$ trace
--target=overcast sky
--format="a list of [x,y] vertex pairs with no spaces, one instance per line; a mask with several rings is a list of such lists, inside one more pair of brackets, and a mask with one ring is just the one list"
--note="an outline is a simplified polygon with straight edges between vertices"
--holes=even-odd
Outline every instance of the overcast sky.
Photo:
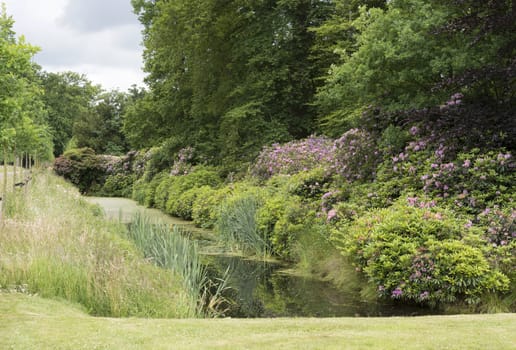
[[107,90],[118,88],[124,92],[133,84],[143,86],[141,34],[142,27],[133,13],[130,0],[0,0],[6,4],[8,13],[15,21],[14,29],[18,36],[24,35],[29,43],[42,48],[34,60],[47,71],[55,72],[68,70],[84,74],[95,84],[100,84]]

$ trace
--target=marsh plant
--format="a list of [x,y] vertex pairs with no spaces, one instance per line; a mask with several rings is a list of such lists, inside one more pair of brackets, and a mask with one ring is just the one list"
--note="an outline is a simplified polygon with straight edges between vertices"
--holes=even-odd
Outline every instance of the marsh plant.
[[264,256],[270,253],[270,248],[267,238],[261,235],[256,220],[256,213],[259,207],[258,199],[253,194],[245,194],[235,195],[224,202],[220,210],[220,214],[216,227],[221,239],[225,244],[247,253],[251,253],[260,256]]
[[150,259],[159,267],[170,270],[182,277],[184,287],[187,291],[189,297],[188,304],[189,314],[193,317],[211,317],[220,315],[224,313],[224,306],[226,302],[222,296],[222,292],[226,289],[227,273],[215,281],[208,278],[206,267],[201,263],[199,250],[196,242],[190,240],[186,232],[180,227],[175,225],[171,227],[161,222],[153,220],[141,213],[136,213],[128,230],[128,236],[141,250],[146,258]]

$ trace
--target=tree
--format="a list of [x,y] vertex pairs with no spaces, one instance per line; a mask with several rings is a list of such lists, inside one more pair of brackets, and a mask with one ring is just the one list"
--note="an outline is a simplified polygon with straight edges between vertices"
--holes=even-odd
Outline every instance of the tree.
[[160,140],[172,137],[184,146],[193,146],[211,162],[227,164],[251,158],[267,143],[305,136],[313,131],[315,114],[311,102],[317,86],[316,77],[320,70],[312,57],[311,47],[316,35],[308,29],[323,22],[332,10],[326,1],[292,0],[245,1],[241,0],[149,1],[132,1],[144,27],[145,69],[149,74],[146,80],[151,94],[137,106],[149,117],[142,121],[146,130],[153,124]]
[[[17,38],[12,28],[14,21],[7,15],[5,6],[3,5],[0,14],[0,144],[2,148],[2,154],[4,165],[3,188],[2,196],[5,198],[7,190],[7,163],[11,155],[14,163],[14,179],[16,179],[16,170],[17,158],[21,150],[28,150],[32,147],[42,147],[43,142],[34,131],[43,120],[46,113],[40,99],[41,91],[36,79],[36,67],[32,62],[32,57],[39,49],[26,43],[23,37]],[[46,142],[44,148],[48,151],[52,146]]]
[[[494,31],[480,35],[483,39],[477,41],[482,27],[477,25],[476,29],[470,30],[463,26],[462,30],[449,30],[456,27],[456,24],[468,22],[469,12],[479,12],[473,9],[478,6],[483,9],[482,16],[489,18],[495,13],[490,7],[491,1],[473,7],[474,1],[458,1],[452,2],[420,0],[398,0],[389,2],[385,10],[362,8],[360,16],[352,24],[358,31],[356,39],[356,50],[350,55],[342,53],[342,64],[334,65],[325,85],[318,93],[318,101],[323,129],[330,134],[340,133],[358,122],[362,113],[368,106],[373,105],[389,111],[417,108],[442,104],[454,93],[461,92],[469,96],[478,95],[470,90],[471,85],[460,85],[446,84],[447,81],[455,81],[469,72],[477,72],[493,62],[497,62],[500,50],[514,40],[514,32],[498,32]],[[505,1],[505,10],[512,12],[510,2]]]
[[96,153],[118,155],[125,153],[128,149],[127,143],[122,132],[122,119],[129,98],[127,94],[116,91],[111,91],[99,95],[94,107],[82,112],[77,116],[73,126],[73,137],[78,147],[88,147],[94,149]]
[[52,73],[48,72],[40,72],[41,80],[45,91],[43,99],[48,111],[48,116],[46,121],[50,127],[53,138],[55,156],[62,154],[67,144],[72,137],[74,122],[79,116],[89,112],[93,106],[96,96],[100,91],[100,87],[94,85],[83,75],[73,72]]

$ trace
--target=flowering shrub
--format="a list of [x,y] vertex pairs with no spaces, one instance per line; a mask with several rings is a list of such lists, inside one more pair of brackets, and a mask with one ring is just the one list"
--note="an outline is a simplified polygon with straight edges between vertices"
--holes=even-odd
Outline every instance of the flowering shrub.
[[192,161],[195,150],[191,147],[187,147],[182,149],[178,152],[177,158],[174,162],[170,174],[174,176],[179,175],[185,175],[189,173],[192,169],[191,159]]
[[91,148],[81,148],[79,149],[73,149],[66,152],[54,161],[54,170],[58,176],[62,176],[78,187],[81,193],[87,193],[100,185],[103,181],[105,174],[99,158]]
[[358,180],[370,180],[376,177],[376,167],[379,160],[379,152],[376,146],[374,137],[367,132],[359,129],[351,129],[345,133],[338,139],[334,143],[333,166],[336,173],[350,182]]
[[465,242],[479,242],[472,237],[480,236],[479,232],[473,228],[468,228],[464,221],[455,218],[451,212],[441,209],[428,202],[412,197],[405,203],[399,201],[390,208],[370,211],[347,227],[336,231],[335,238],[343,251],[353,259],[354,263],[376,286],[380,296],[398,299],[435,304],[464,300],[470,303],[477,303],[481,295],[488,291],[504,291],[508,289],[509,281],[507,277],[496,269],[490,266],[488,261],[484,256],[481,247]]
[[484,238],[488,244],[487,255],[491,262],[491,265],[500,267],[501,270],[509,274],[516,275],[516,226],[515,222],[516,216],[516,212],[515,208],[501,209],[498,206],[493,208],[487,208],[477,216],[475,223],[483,229],[484,234]]
[[430,164],[428,172],[420,176],[425,194],[441,199],[454,207],[462,208],[463,211],[475,214],[489,206],[511,202],[513,193],[512,187],[516,180],[516,166],[511,153],[491,151],[482,154],[476,149],[468,153],[460,153],[454,162],[439,162],[439,158]]
[[252,174],[260,178],[265,179],[277,174],[294,174],[303,171],[311,170],[318,167],[329,168],[334,160],[334,150],[332,140],[324,137],[312,136],[304,140],[294,141],[284,144],[275,144],[264,148],[258,157],[252,169]]
[[281,145],[275,144],[262,150],[252,170],[252,174],[266,180],[275,174],[294,174],[319,168],[323,169],[328,174],[338,174],[348,181],[365,180],[374,178],[379,154],[372,136],[368,133],[359,129],[351,129],[345,133],[338,139],[333,141],[324,137],[312,136],[304,140],[294,141]]

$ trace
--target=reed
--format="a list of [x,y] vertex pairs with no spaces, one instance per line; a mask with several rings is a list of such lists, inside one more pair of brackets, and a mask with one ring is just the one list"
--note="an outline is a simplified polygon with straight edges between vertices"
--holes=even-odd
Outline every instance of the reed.
[[270,253],[270,248],[266,238],[261,236],[256,223],[256,212],[258,208],[258,201],[254,196],[250,195],[240,196],[233,198],[227,201],[221,206],[220,215],[216,227],[222,241],[226,244],[248,253],[254,254],[258,256],[265,256]]
[[201,262],[199,250],[196,242],[189,239],[186,231],[180,227],[175,225],[171,229],[168,225],[152,219],[141,213],[136,213],[129,227],[128,236],[141,250],[146,258],[150,259],[159,267],[172,270],[182,277],[183,284],[189,295],[189,314],[194,317],[216,316],[224,311],[218,307],[223,304],[222,292],[226,287],[226,278],[222,278],[215,282],[208,278],[206,268]]

